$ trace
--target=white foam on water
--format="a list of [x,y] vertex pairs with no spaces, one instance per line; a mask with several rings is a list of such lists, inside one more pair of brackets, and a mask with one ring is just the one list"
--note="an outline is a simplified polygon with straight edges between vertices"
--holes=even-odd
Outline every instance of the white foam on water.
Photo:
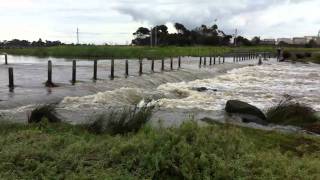
[[[170,98],[165,98],[157,101],[158,105],[165,108],[176,108],[191,109],[196,108],[206,110],[222,110],[224,107],[227,100],[238,99],[250,103],[264,110],[276,104],[287,94],[296,98],[297,101],[308,105],[314,108],[315,110],[320,111],[320,65],[314,64],[300,64],[278,63],[273,63],[260,66],[253,66],[230,70],[226,74],[210,79],[198,80],[186,83],[187,82],[177,83],[170,83],[159,86],[158,90],[163,91],[166,95],[175,92],[181,92],[187,97],[174,99]],[[193,89],[196,87],[205,87],[211,89],[216,89],[217,91],[198,92]]]

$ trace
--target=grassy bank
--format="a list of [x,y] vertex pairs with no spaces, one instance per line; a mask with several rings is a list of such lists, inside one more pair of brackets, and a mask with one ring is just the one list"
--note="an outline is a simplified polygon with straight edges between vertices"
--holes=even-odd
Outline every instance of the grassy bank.
[[260,52],[264,51],[269,52],[274,52],[274,48],[267,46],[245,47],[234,48],[230,47],[212,47],[206,46],[184,47],[169,46],[152,48],[148,47],[143,47],[135,46],[137,47],[127,46],[57,46],[59,47],[39,48],[13,49],[5,49],[0,51],[15,55],[24,55],[44,57],[49,57],[47,56],[56,57],[83,58],[137,58],[141,57],[156,58],[168,57],[187,56],[208,56],[221,55],[226,53],[237,52],[244,52],[253,51]]
[[243,128],[227,125],[213,124],[207,127],[200,127],[191,122],[177,128],[161,129],[154,129],[147,126],[143,128],[136,134],[132,134],[112,136],[105,134],[98,135],[92,134],[81,126],[73,126],[65,124],[40,124],[22,125],[1,123],[0,128],[0,179],[44,179],[48,178],[63,179],[115,179],[164,179],[172,178],[181,179],[277,179],[318,179],[320,175],[320,139],[315,137],[283,134]]

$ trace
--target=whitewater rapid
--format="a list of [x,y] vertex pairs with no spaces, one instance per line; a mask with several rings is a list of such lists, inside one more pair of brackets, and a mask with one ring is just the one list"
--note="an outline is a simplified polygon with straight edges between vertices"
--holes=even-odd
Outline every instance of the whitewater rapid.
[[[143,102],[148,102],[148,104],[156,107],[152,119],[153,123],[160,121],[169,126],[174,125],[178,125],[187,120],[194,119],[210,118],[224,123],[228,118],[224,112],[224,108],[227,101],[236,99],[244,101],[256,106],[264,111],[280,102],[286,94],[295,98],[295,100],[301,103],[306,104],[320,112],[320,65],[316,64],[304,64],[280,63],[273,60],[264,62],[261,66],[256,65],[258,61],[252,61],[242,65],[236,64],[228,63],[214,67],[209,67],[200,69],[191,63],[189,68],[185,64],[185,69],[177,71],[150,75],[145,75],[140,78],[128,80],[122,79],[119,88],[115,85],[113,89],[105,91],[100,91],[88,95],[80,96],[68,96],[63,98],[57,105],[57,111],[65,120],[71,123],[86,123],[93,115],[116,108],[122,108],[126,106],[133,106]],[[35,105],[29,105],[0,111],[0,115],[11,117],[19,121],[23,121],[28,113]],[[198,91],[197,88],[205,88],[209,91]],[[111,83],[117,83],[116,80]],[[276,127],[268,127],[272,129]]]

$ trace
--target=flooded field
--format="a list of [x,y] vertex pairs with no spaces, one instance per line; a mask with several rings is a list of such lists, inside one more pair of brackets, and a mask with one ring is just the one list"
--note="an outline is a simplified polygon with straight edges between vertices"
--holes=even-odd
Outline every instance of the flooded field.
[[[199,119],[205,117],[224,120],[225,116],[223,109],[227,100],[236,99],[248,102],[264,110],[278,103],[285,94],[295,97],[298,101],[309,105],[320,112],[320,65],[312,64],[301,64],[279,63],[272,59],[266,62],[261,66],[256,66],[258,60],[250,60],[238,63],[233,63],[231,58],[227,58],[225,64],[204,67],[199,70],[199,58],[182,57],[182,69],[170,71],[170,61],[166,60],[166,72],[160,72],[161,61],[156,61],[155,66],[156,73],[150,73],[150,61],[144,60],[144,75],[140,77],[138,73],[138,60],[130,60],[130,78],[124,78],[124,61],[116,60],[115,74],[117,78],[113,81],[108,78],[110,71],[110,61],[106,60],[99,61],[98,75],[101,79],[96,82],[92,81],[93,62],[89,60],[78,61],[78,78],[80,82],[73,87],[70,82],[71,76],[71,61],[66,59],[52,59],[54,66],[54,82],[59,84],[59,88],[45,88],[43,84],[46,80],[47,59],[42,59],[30,57],[11,57],[10,66],[14,67],[17,87],[13,92],[8,92],[7,81],[7,66],[0,65],[1,77],[0,81],[1,87],[0,91],[1,95],[1,114],[21,122],[26,120],[27,114],[35,105],[39,104],[57,102],[59,114],[68,121],[74,123],[84,123],[94,114],[113,108],[134,105],[144,102],[157,106],[153,119],[155,121],[161,120],[166,124],[178,124],[185,120],[192,118]],[[174,69],[177,69],[177,59],[174,59]],[[197,91],[204,87],[207,91]]]

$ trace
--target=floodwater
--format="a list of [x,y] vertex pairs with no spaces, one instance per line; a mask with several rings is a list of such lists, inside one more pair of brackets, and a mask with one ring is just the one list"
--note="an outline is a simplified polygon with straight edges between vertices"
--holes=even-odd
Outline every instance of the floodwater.
[[[304,64],[278,63],[273,59],[264,62],[263,66],[257,66],[257,59],[234,63],[231,58],[227,58],[225,64],[208,66],[209,61],[207,57],[207,66],[199,69],[199,58],[186,57],[182,58],[182,69],[176,71],[178,59],[174,59],[174,71],[170,71],[170,61],[166,60],[165,72],[160,72],[161,61],[156,61],[155,66],[156,73],[150,73],[150,61],[144,59],[144,75],[140,77],[138,73],[139,66],[137,60],[130,60],[130,78],[124,78],[124,61],[116,60],[115,71],[116,79],[112,81],[108,77],[110,70],[110,60],[99,60],[98,75],[101,79],[96,82],[92,81],[93,62],[89,60],[82,60],[77,62],[77,74],[79,82],[73,87],[70,82],[71,76],[71,60],[50,58],[54,65],[53,73],[54,81],[60,86],[56,88],[45,88],[43,84],[46,80],[47,58],[43,59],[32,57],[25,57],[9,56],[10,67],[14,67],[16,88],[10,93],[7,86],[7,66],[0,64],[0,115],[22,122],[26,120],[27,114],[36,104],[58,102],[58,112],[63,118],[72,123],[82,123],[88,121],[92,115],[116,107],[135,105],[143,101],[156,106],[153,122],[160,121],[168,125],[177,125],[186,120],[208,117],[222,121],[227,120],[223,110],[227,100],[238,99],[252,104],[265,111],[270,107],[277,104],[286,95],[292,96],[298,101],[311,106],[316,110],[320,112],[320,65],[312,64]],[[207,87],[208,91],[200,92],[195,89],[201,87]]]

